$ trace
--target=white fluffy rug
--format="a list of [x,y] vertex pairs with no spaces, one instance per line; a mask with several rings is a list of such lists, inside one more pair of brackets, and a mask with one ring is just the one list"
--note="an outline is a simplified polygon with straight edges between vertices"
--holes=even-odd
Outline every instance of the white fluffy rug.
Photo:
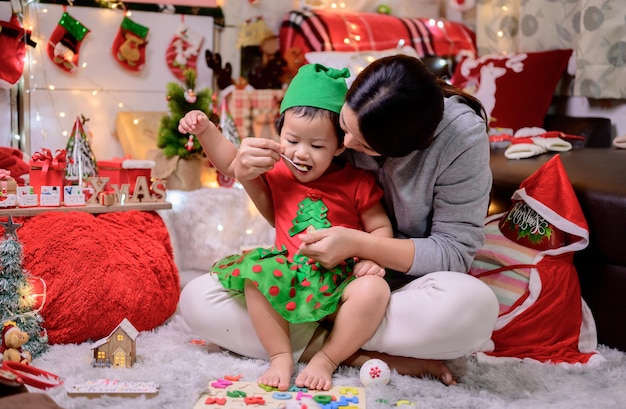
[[[261,360],[245,359],[220,350],[213,346],[200,346],[189,341],[196,339],[179,316],[175,314],[168,322],[153,331],[140,333],[137,342],[138,361],[131,369],[100,369],[91,367],[91,343],[76,345],[55,345],[33,362],[35,366],[63,377],[65,385],[45,391],[60,405],[67,409],[127,408],[140,409],[191,409],[209,381],[229,375],[243,374],[242,380],[253,381],[267,368],[267,363]],[[491,365],[478,363],[471,358],[459,370],[463,373],[457,386],[447,387],[434,380],[410,378],[393,373],[389,385],[366,388],[368,409],[390,408],[400,401],[410,401],[415,409],[446,408],[478,408],[482,409],[503,408],[626,409],[626,353],[601,346],[600,351],[608,361],[593,367],[583,366],[566,368],[554,365],[523,362]],[[138,397],[132,398],[110,397],[88,398],[67,396],[65,387],[103,378],[131,381],[156,382],[160,387],[158,395],[152,398]],[[335,385],[361,386],[357,368],[340,368],[335,377]]]

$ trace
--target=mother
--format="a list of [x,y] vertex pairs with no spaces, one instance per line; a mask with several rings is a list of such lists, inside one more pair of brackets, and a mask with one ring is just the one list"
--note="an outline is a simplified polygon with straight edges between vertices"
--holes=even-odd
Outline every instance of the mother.
[[[379,238],[359,231],[338,227],[301,234],[301,252],[329,267],[349,257],[366,258],[386,267],[388,280],[393,291],[385,318],[375,334],[360,351],[342,364],[359,366],[372,357],[382,359],[401,374],[417,376],[434,376],[447,385],[456,383],[445,361],[491,348],[490,336],[499,310],[494,293],[479,280],[467,274],[475,253],[484,243],[483,224],[487,209],[491,184],[487,130],[483,107],[478,100],[435,78],[419,59],[398,55],[376,60],[362,71],[351,85],[341,112],[341,125],[345,133],[346,158],[356,166],[375,172],[385,192],[384,203],[394,227],[395,238]],[[194,280],[183,288],[180,300],[181,313],[190,328],[213,343],[243,355],[268,359],[258,340],[247,313],[243,296],[232,295],[209,273]],[[271,168],[279,158],[280,145],[272,140],[259,138],[246,138],[239,149],[235,174],[244,184]],[[316,322],[291,326],[293,348],[297,360],[306,361],[321,344],[328,331]]]

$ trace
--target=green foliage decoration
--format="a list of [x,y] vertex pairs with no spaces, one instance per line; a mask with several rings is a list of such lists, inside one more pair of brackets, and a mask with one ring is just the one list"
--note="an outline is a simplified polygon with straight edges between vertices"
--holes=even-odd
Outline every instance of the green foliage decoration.
[[196,74],[195,70],[185,70],[185,83],[173,82],[168,83],[166,88],[167,94],[168,106],[170,114],[162,118],[157,139],[157,147],[161,149],[167,158],[177,156],[183,159],[188,159],[196,156],[204,156],[204,152],[197,138],[193,135],[192,145],[189,145],[189,135],[178,132],[178,123],[188,111],[195,110],[201,110],[215,123],[219,123],[219,117],[213,112],[215,103],[212,99],[212,93],[211,89],[207,87],[196,93],[195,90]]

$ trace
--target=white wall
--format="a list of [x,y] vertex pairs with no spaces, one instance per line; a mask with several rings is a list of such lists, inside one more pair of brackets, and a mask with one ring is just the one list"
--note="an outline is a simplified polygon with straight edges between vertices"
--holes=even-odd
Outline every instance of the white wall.
[[[68,7],[67,12],[91,31],[84,38],[79,53],[79,64],[86,63],[76,74],[70,74],[57,67],[50,59],[46,52],[48,39],[57,25],[63,11],[61,5],[33,3],[29,6],[28,17],[33,27],[33,34],[38,45],[30,54],[30,74],[26,79],[25,88],[29,89],[30,105],[25,109],[30,122],[31,154],[43,148],[54,150],[65,148],[69,134],[77,116],[82,115],[90,119],[86,126],[93,134],[91,145],[97,159],[102,160],[123,156],[124,152],[119,142],[115,137],[114,127],[116,115],[119,111],[167,111],[166,86],[168,82],[177,81],[168,68],[165,59],[165,52],[181,21],[181,15],[133,11],[130,18],[137,23],[149,28],[145,68],[138,73],[129,71],[119,65],[112,55],[112,45],[124,15],[121,10],[86,7]],[[201,34],[205,38],[198,60],[198,80],[195,88],[211,87],[212,73],[204,61],[204,49],[213,49],[213,21],[211,17],[186,15],[183,20],[189,28]]]

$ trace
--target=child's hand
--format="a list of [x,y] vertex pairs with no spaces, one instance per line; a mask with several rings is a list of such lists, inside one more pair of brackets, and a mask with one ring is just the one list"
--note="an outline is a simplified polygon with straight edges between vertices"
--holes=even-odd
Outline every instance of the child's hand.
[[201,133],[208,129],[211,126],[215,126],[209,119],[204,112],[198,110],[194,110],[187,113],[179,122],[178,131],[184,134],[194,134],[196,135]]
[[369,260],[359,260],[356,264],[353,271],[354,276],[359,277],[366,275],[376,275],[384,278],[385,273],[385,269],[381,267],[373,261]]

